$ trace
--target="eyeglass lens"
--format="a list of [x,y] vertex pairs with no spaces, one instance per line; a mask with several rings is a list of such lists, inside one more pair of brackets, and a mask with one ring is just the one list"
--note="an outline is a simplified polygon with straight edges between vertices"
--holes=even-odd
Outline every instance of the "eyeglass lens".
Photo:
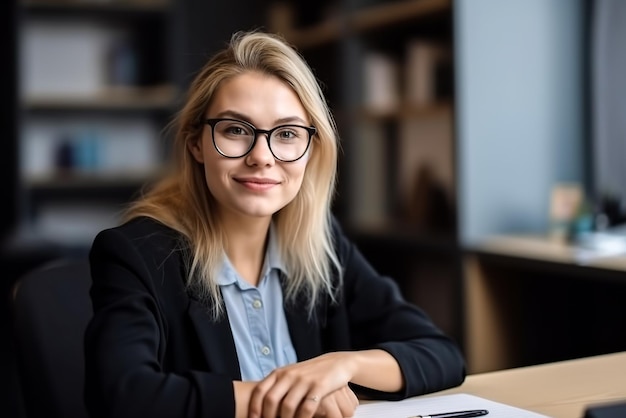
[[[222,120],[215,123],[213,129],[215,145],[223,155],[234,158],[243,156],[249,152],[253,145],[256,133],[253,127],[240,121],[228,120]],[[305,127],[294,125],[283,125],[270,130],[269,145],[271,151],[276,158],[283,161],[293,161],[301,158],[306,151],[309,141],[309,132]]]

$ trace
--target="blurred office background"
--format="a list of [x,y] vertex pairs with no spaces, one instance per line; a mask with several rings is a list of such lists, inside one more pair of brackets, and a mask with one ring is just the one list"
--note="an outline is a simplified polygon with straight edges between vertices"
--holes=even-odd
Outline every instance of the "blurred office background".
[[[223,45],[235,30],[258,28],[280,32],[300,50],[319,78],[338,123],[342,149],[335,213],[378,270],[395,278],[406,297],[424,307],[437,323],[465,346],[469,334],[465,315],[466,255],[488,238],[503,234],[533,234],[570,243],[577,233],[618,226],[625,220],[626,177],[625,52],[626,3],[616,0],[326,0],[315,2],[292,0],[20,0],[2,1],[1,47],[6,69],[2,84],[2,150],[4,213],[0,226],[2,235],[3,309],[1,332],[8,336],[9,326],[6,305],[12,284],[22,273],[58,257],[84,257],[97,230],[116,224],[120,208],[158,174],[168,151],[169,132],[164,129],[180,104],[189,81],[211,53]],[[530,364],[626,348],[623,337],[573,349],[565,348],[573,338],[567,330],[558,336],[565,342],[543,349],[534,342],[502,366]],[[536,310],[518,331],[523,337],[547,337],[551,331],[534,331],[543,316],[580,303],[591,292],[584,284],[556,281],[534,303],[553,305],[549,310]],[[520,268],[505,271],[504,276],[562,279],[567,274],[545,268],[530,271]],[[3,338],[1,375],[14,385],[9,338]],[[595,291],[603,301],[619,303],[625,289],[611,285]],[[19,407],[8,392],[0,407],[18,415]],[[569,195],[574,203],[560,212],[554,206]],[[520,287],[519,295],[532,297],[536,291]],[[566,310],[562,321],[581,319]],[[555,300],[567,290],[569,297]]]

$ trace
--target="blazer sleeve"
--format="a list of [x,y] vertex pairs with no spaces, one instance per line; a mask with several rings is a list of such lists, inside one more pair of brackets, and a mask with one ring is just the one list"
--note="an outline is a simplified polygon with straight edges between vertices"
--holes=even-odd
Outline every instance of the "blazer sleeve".
[[378,348],[387,351],[397,360],[403,374],[405,383],[403,390],[396,393],[385,393],[365,388],[358,387],[359,391],[370,397],[381,399],[396,400],[437,391],[460,385],[464,381],[466,374],[465,360],[456,342],[442,331],[421,308],[406,301],[393,280],[377,273],[356,247],[342,232],[335,222],[334,229],[336,247],[344,269],[341,301],[345,306],[352,346],[356,349]]
[[231,377],[191,370],[174,373],[163,369],[163,352],[168,336],[168,324],[164,319],[154,282],[164,279],[163,265],[167,264],[165,252],[175,253],[172,247],[158,248],[159,237],[151,237],[152,248],[139,250],[136,241],[114,229],[101,232],[93,241],[90,257],[93,284],[91,290],[94,313],[85,333],[85,402],[91,417],[137,418],[235,416],[234,390]]

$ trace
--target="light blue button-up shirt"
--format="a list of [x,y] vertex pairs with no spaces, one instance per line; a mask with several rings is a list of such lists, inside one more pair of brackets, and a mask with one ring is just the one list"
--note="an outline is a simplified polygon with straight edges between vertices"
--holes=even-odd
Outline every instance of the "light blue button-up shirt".
[[272,226],[264,262],[263,274],[256,288],[240,277],[226,256],[218,278],[237,352],[242,380],[247,381],[257,381],[263,379],[274,369],[298,361],[291,340],[283,307],[283,295],[278,272],[287,273],[277,251],[277,245]]

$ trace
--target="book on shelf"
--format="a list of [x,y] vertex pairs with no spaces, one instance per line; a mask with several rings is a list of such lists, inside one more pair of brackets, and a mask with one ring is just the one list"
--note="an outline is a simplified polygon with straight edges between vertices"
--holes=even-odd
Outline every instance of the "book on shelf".
[[418,39],[407,41],[405,55],[404,78],[405,103],[412,105],[419,106],[431,104],[441,98],[450,94],[447,86],[452,83],[448,78],[452,76],[445,69],[450,67],[451,51],[447,46],[441,43],[430,40]]
[[386,112],[391,111],[397,108],[400,102],[399,65],[397,61],[389,55],[374,51],[370,51],[365,54],[363,62],[363,79],[364,105],[367,109],[378,112]]
[[24,127],[21,142],[21,169],[25,177],[41,178],[47,176],[53,176],[61,172],[108,175],[118,173],[152,172],[157,170],[162,161],[160,147],[159,133],[154,123],[148,119],[132,119],[108,117],[94,117],[77,120],[70,117],[63,118],[45,118],[34,121]]
[[386,149],[386,139],[384,128],[379,124],[366,120],[362,120],[356,130],[357,141],[351,156],[349,180],[350,205],[352,214],[351,219],[358,226],[375,226],[384,223],[388,214],[387,176]]
[[25,98],[36,97],[40,98],[51,97],[87,97],[94,96],[111,86],[124,86],[135,85],[139,82],[138,75],[138,61],[137,52],[130,40],[130,35],[127,30],[87,20],[72,20],[44,21],[33,19],[26,22],[22,30],[20,51],[21,95]]

